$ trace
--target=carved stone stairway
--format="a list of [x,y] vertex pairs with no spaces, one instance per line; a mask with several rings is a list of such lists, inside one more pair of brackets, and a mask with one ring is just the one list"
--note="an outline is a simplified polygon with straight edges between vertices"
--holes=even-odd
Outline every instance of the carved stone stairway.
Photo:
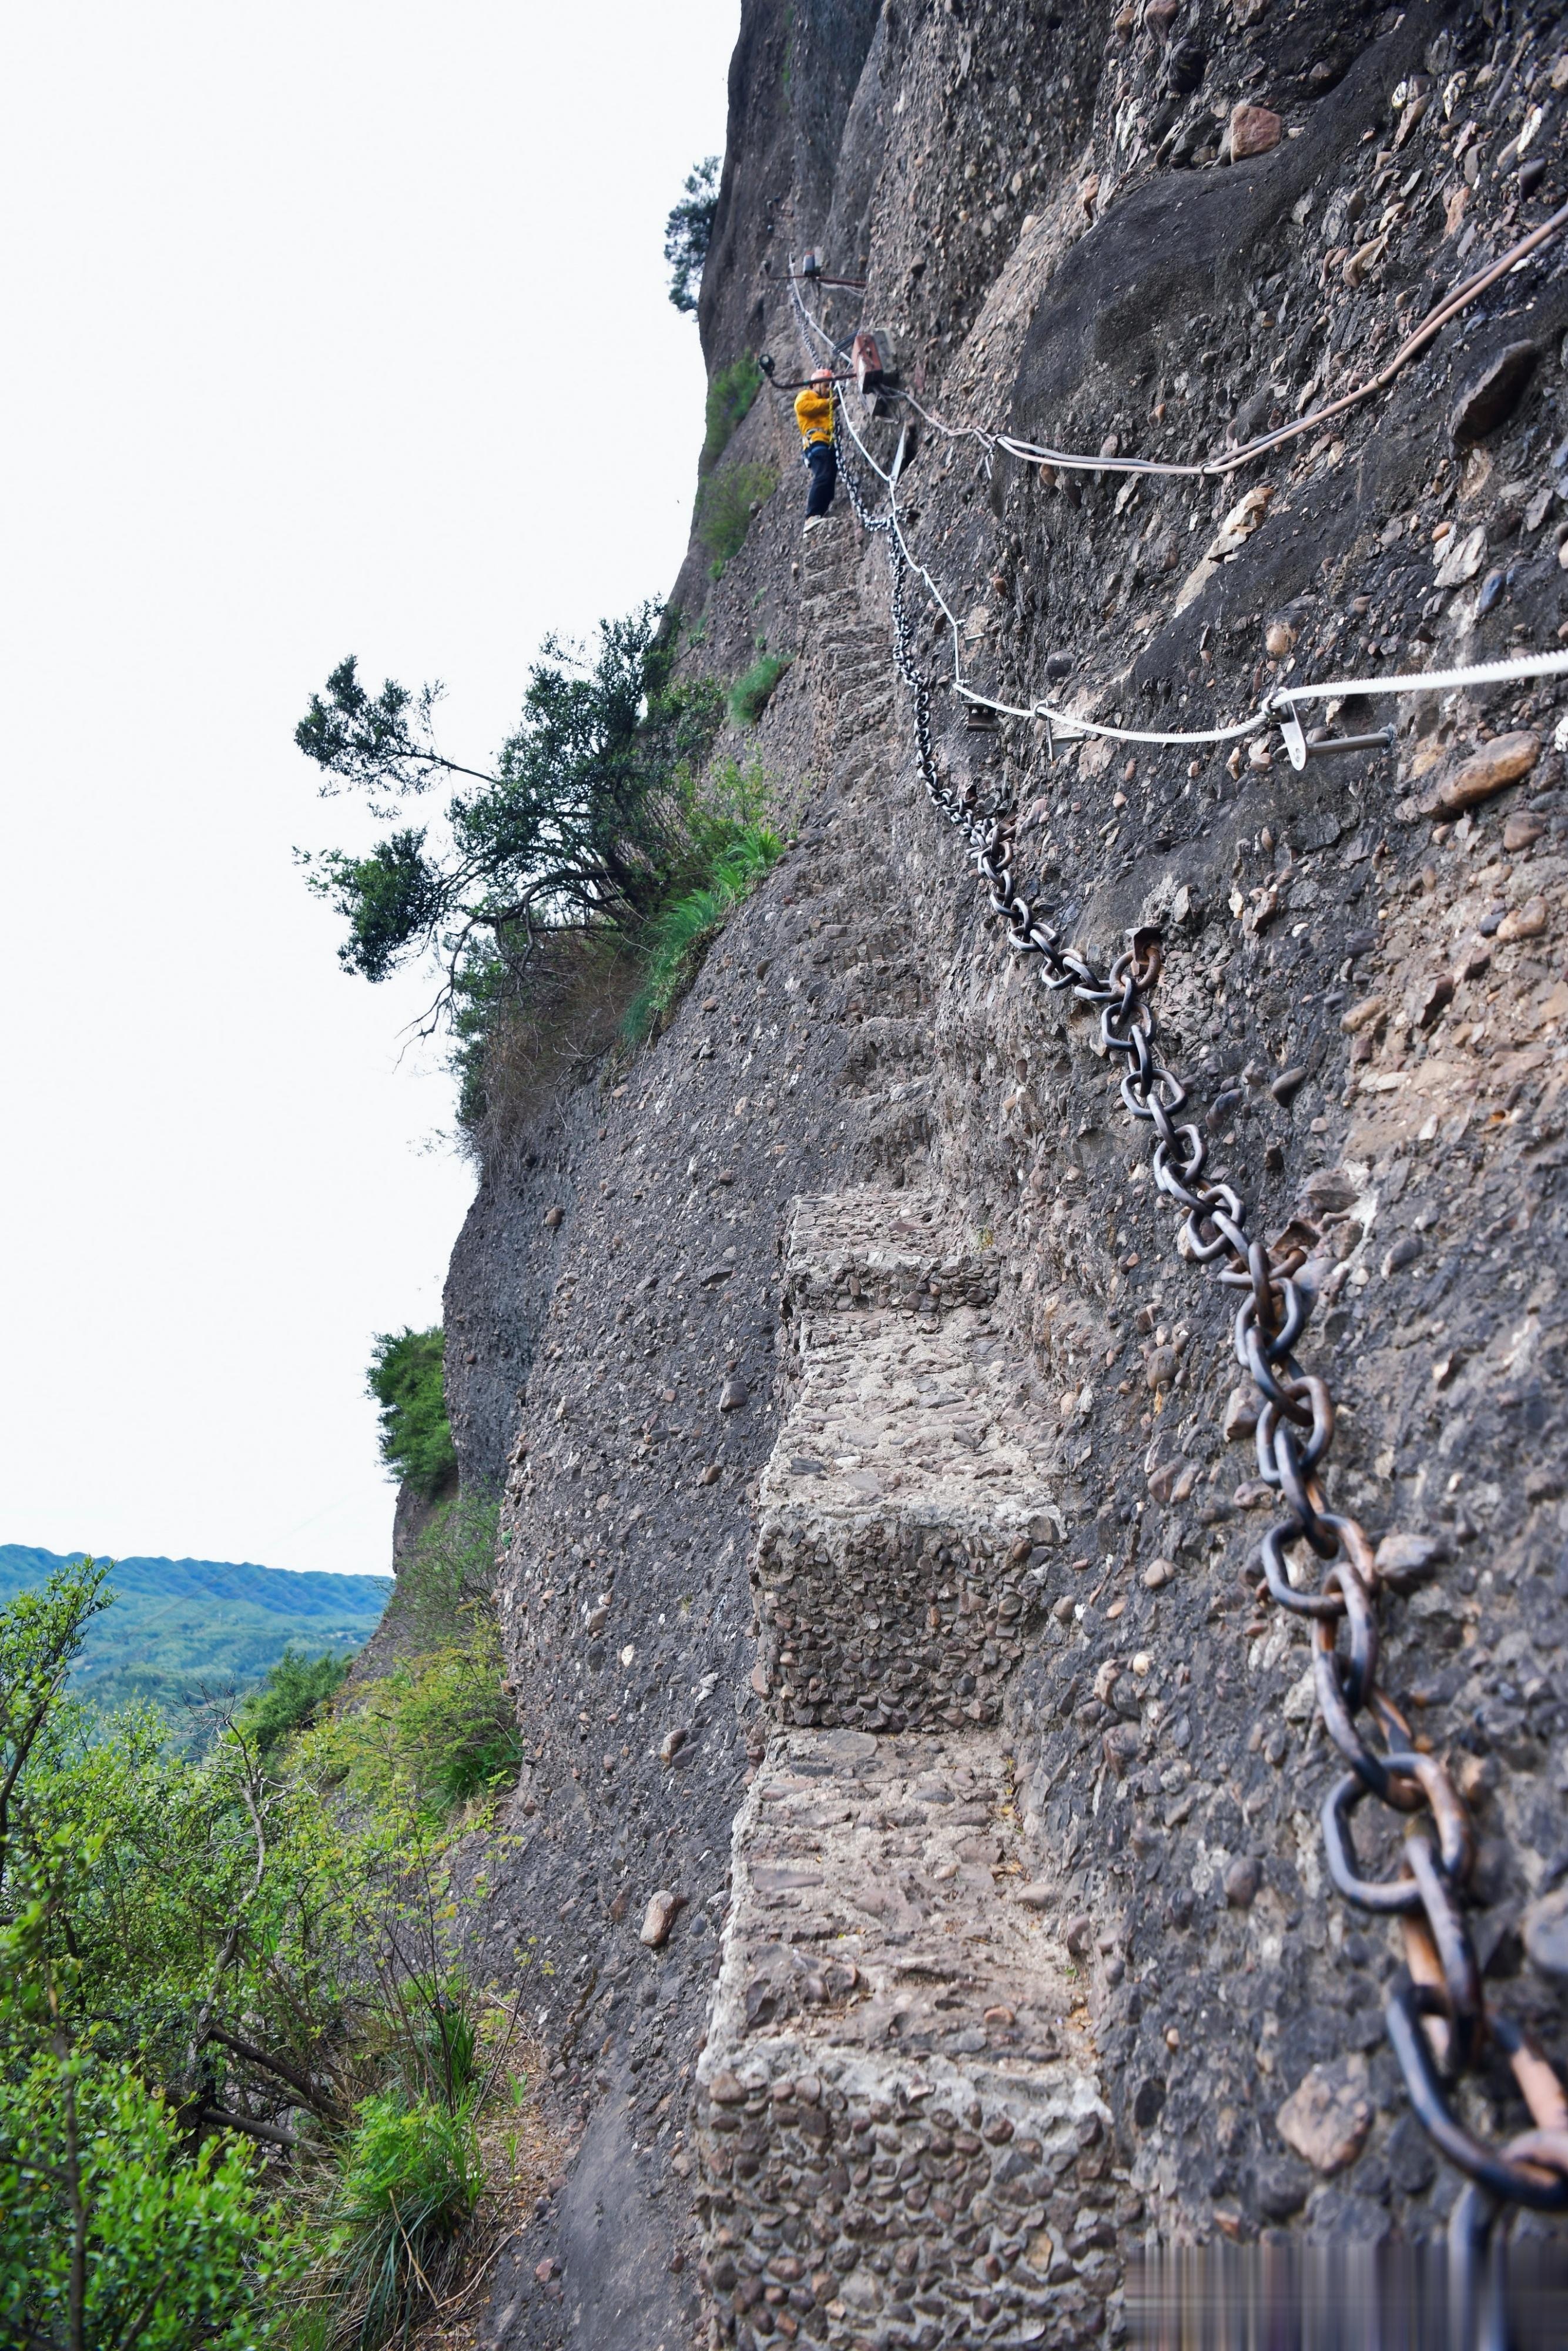
[[1106,2120],[1080,1980],[1055,1938],[1049,1894],[1026,1879],[1001,1705],[1030,1604],[1030,1553],[1060,1532],[1043,1454],[1010,1398],[1019,1374],[990,1326],[996,1270],[929,1198],[873,1190],[798,1203],[785,1252],[791,1405],[766,1476],[753,1579],[763,1639],[756,1674],[774,1729],[735,1830],[731,1905],[700,2076],[701,2196],[716,2341],[746,2350],[772,2339],[834,2351],[1079,2342],[1100,2330],[1110,2267],[1089,2199],[1106,2169]]

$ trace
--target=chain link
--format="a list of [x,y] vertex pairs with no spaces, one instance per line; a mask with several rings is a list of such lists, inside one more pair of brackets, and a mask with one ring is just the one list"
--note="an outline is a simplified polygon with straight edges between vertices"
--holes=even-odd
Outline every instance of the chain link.
[[[1279,1495],[1283,1514],[1262,1537],[1259,1555],[1268,1595],[1285,1611],[1311,1620],[1314,1691],[1322,1725],[1347,1764],[1321,1808],[1328,1872],[1343,1899],[1367,1914],[1401,1917],[1407,1960],[1392,1985],[1385,2022],[1414,2108],[1437,2146],[1487,2199],[1545,2211],[1568,2210],[1568,2103],[1551,2066],[1518,2025],[1490,2013],[1463,1904],[1476,1846],[1468,1811],[1444,1761],[1416,1749],[1407,1721],[1378,1681],[1382,1593],[1408,1591],[1413,1576],[1379,1571],[1371,1541],[1358,1521],[1329,1508],[1320,1476],[1334,1433],[1334,1401],[1323,1378],[1301,1371],[1293,1351],[1312,1312],[1312,1294],[1295,1280],[1304,1255],[1294,1244],[1270,1249],[1249,1235],[1246,1204],[1228,1179],[1207,1174],[1207,1144],[1197,1121],[1181,1119],[1187,1090],[1158,1056],[1151,999],[1163,963],[1159,933],[1143,930],[1102,974],[1019,893],[1013,875],[1013,814],[1000,796],[987,808],[973,779],[958,789],[942,779],[931,733],[931,687],[916,659],[905,594],[909,566],[891,515],[874,516],[841,448],[838,470],[858,522],[887,540],[895,664],[910,693],[919,773],[931,803],[961,832],[1013,954],[1035,960],[1041,985],[1099,1010],[1102,1045],[1124,1065],[1120,1095],[1132,1118],[1153,1127],[1152,1168],[1157,1190],[1182,1217],[1175,1247],[1191,1263],[1213,1268],[1220,1284],[1244,1292],[1234,1318],[1234,1355],[1264,1398],[1255,1431],[1260,1478]],[[1460,2074],[1475,2072],[1494,2047],[1507,2057],[1537,2127],[1495,2151],[1466,2129],[1452,2108]],[[1385,1881],[1365,1879],[1355,1854],[1351,1818],[1368,1797],[1410,1820],[1398,1874]],[[1323,1564],[1315,1592],[1291,1573],[1291,1554],[1303,1546]]]

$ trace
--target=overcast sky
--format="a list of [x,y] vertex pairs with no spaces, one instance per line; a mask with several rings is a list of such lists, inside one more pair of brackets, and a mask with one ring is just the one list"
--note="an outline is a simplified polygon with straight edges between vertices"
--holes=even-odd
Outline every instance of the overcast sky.
[[380,1466],[363,1374],[373,1332],[436,1320],[446,1260],[474,1182],[452,1139],[454,1093],[438,1049],[402,1047],[419,982],[368,987],[336,966],[337,919],[303,889],[290,851],[367,837],[342,801],[323,802],[290,737],[310,690],[350,650],[371,679],[445,679],[444,747],[482,765],[515,719],[528,663],[548,629],[580,630],[671,584],[685,541],[704,392],[695,327],[667,302],[663,223],[694,160],[723,149],[726,75],[739,0],[425,0],[53,2],[10,12],[0,41],[7,494],[4,511],[5,1147],[0,1164],[5,1344],[0,1353],[0,1541],[385,1573],[393,1494]]

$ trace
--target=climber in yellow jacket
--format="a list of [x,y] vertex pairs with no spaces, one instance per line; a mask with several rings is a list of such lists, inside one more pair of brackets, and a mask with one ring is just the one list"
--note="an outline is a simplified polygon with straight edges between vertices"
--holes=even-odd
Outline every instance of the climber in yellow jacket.
[[831,371],[826,368],[818,370],[795,400],[795,414],[802,440],[802,455],[811,477],[804,528],[807,535],[825,522],[834,495],[837,469],[834,444],[833,379]]

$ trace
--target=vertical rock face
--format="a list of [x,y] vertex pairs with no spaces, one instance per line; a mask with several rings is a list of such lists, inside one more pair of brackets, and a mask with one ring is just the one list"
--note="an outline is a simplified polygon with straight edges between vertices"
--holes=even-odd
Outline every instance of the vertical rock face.
[[[921,787],[881,547],[843,509],[804,544],[788,408],[765,392],[724,455],[782,475],[717,581],[698,549],[682,575],[683,664],[727,682],[767,644],[798,656],[751,736],[797,843],[728,926],[658,1043],[573,1085],[486,1172],[448,1286],[453,1414],[466,1474],[504,1489],[500,1604],[529,1761],[492,1881],[486,1966],[534,1980],[580,2154],[502,2272],[490,2335],[509,2344],[960,2344],[1116,2336],[1127,2261],[1142,2241],[1292,2231],[1337,2245],[1437,2226],[1457,2190],[1414,2122],[1381,2017],[1399,1938],[1333,1892],[1316,1817],[1335,1774],[1301,1631],[1256,1593],[1272,1496],[1255,1473],[1260,1397],[1235,1360],[1232,1293],[1181,1257],[1091,1008],[1034,983]],[[1552,677],[1379,697],[1358,682],[1556,649],[1567,620],[1563,250],[1554,243],[1442,329],[1378,392],[1221,475],[1038,468],[921,424],[899,486],[906,534],[954,617],[908,590],[942,778],[1009,806],[1024,892],[1101,964],[1134,925],[1162,930],[1158,1044],[1258,1235],[1300,1252],[1312,1312],[1296,1351],[1339,1407],[1326,1490],[1382,1547],[1383,1683],[1472,1806],[1479,1848],[1468,1894],[1489,2001],[1564,2055],[1553,1959],[1567,1768],[1562,1387],[1567,704]],[[875,323],[926,409],[1074,451],[1222,464],[1385,368],[1438,295],[1486,267],[1563,201],[1552,126],[1568,93],[1555,16],[1279,4],[1041,13],[999,4],[810,12],[747,0],[737,54],[724,203],[701,312],[711,362],[759,348],[797,371],[787,257],[813,241],[869,291],[810,297],[832,333]],[[1349,682],[1302,717],[1394,744],[1291,764],[1277,730],[1211,741],[1280,684]],[[948,687],[955,641],[969,682],[1019,708],[1044,695],[1128,740],[971,729]],[[1494,2139],[1527,2119],[1503,2070],[1471,2078],[1467,2119]],[[1361,1810],[1366,1873],[1396,1871],[1399,1846]],[[851,411],[884,465],[900,426]]]

